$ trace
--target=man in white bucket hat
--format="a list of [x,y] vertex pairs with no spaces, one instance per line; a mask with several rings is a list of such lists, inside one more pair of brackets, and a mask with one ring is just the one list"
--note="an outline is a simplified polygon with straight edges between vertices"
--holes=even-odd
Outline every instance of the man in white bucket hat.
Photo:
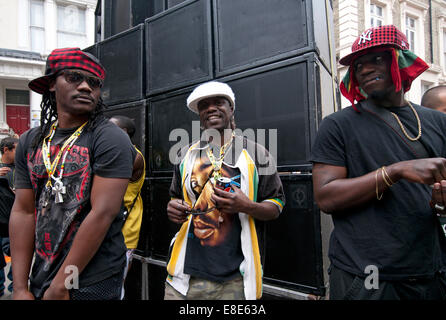
[[[168,204],[167,211],[169,220],[182,225],[172,242],[167,270],[165,300],[179,299],[259,299],[262,294],[262,269],[254,219],[269,220],[277,218],[282,210],[285,202],[283,188],[275,167],[274,160],[266,149],[256,143],[234,133],[235,125],[234,118],[235,96],[232,90],[226,83],[211,81],[196,87],[187,99],[188,108],[199,115],[201,127],[210,133],[201,141],[195,142],[179,151],[170,191],[172,199]],[[262,174],[259,165],[267,163],[274,165],[274,170],[268,174]]]

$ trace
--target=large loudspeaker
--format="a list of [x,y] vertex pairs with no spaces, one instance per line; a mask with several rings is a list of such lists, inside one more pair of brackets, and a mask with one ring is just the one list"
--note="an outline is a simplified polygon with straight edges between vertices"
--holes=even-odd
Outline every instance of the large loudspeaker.
[[[145,155],[146,149],[146,125],[147,121],[146,116],[146,100],[142,100],[137,102],[118,105],[111,108],[107,109],[104,113],[107,118],[110,118],[117,115],[125,116],[131,119],[135,122],[136,131],[132,139],[132,141],[141,152]],[[146,169],[150,165],[146,162]]]
[[171,222],[167,216],[167,205],[170,200],[169,189],[172,182],[172,177],[164,178],[150,178],[148,184],[150,196],[151,226],[150,240],[151,246],[151,257],[155,259],[166,261],[169,250],[170,241],[180,229],[181,225]]
[[171,177],[165,178],[149,178],[148,185],[150,195],[151,227],[150,237],[151,249],[151,257],[155,259],[166,261],[169,249],[170,242],[174,236],[179,230],[181,226],[170,221],[167,216],[167,205],[170,200],[169,190],[172,179]]
[[147,82],[146,95],[152,95],[208,80],[212,79],[211,19],[210,2],[206,0],[192,0],[176,6],[164,12],[146,20],[146,42]]
[[[265,129],[265,146],[273,155],[276,148],[278,171],[311,171],[311,165],[309,159],[312,144],[316,135],[318,123],[323,115],[335,110],[331,78],[314,53],[309,53],[302,56],[237,74],[223,79],[222,80],[231,86],[236,96],[236,103],[235,120],[237,128],[244,130],[249,129]],[[257,134],[257,141],[263,144],[261,135]],[[272,134],[277,133],[277,140]]]
[[145,19],[157,14],[165,10],[165,0],[107,0],[102,3],[104,3],[103,12],[101,12],[104,17],[104,38],[106,39],[119,33],[125,31],[142,23],[144,23]]
[[[301,56],[236,74],[221,79],[232,87],[236,97],[235,123],[250,138],[249,129],[253,129],[256,141],[264,145],[273,155],[277,156],[278,171],[311,171],[311,165],[309,161],[311,149],[320,119],[335,110],[332,79],[329,73],[320,62],[315,53],[310,53]],[[151,116],[150,123],[151,173],[158,174],[164,174],[173,170],[173,166],[169,158],[169,151],[181,141],[175,135],[172,142],[167,139],[174,129],[183,129],[187,131],[188,143],[200,139],[200,134],[193,132],[192,120],[199,121],[199,117],[189,110],[186,106],[186,98],[193,88],[189,88],[154,98],[150,103]],[[261,139],[264,132],[266,139]]]
[[99,59],[106,69],[106,77],[102,91],[102,98],[106,104],[111,105],[144,99],[144,61],[143,57],[144,49],[143,41],[144,37],[144,26],[140,25],[134,28],[116,35],[98,44]]
[[167,0],[167,8],[170,8],[179,4],[187,0]]
[[[186,100],[191,90],[186,91],[182,90],[168,95],[159,96],[150,101],[150,129],[151,135],[149,139],[151,160],[150,166],[151,174],[171,175],[173,168],[173,164],[169,158],[169,152],[179,143],[183,143],[184,146],[192,142],[192,121],[199,121],[199,117],[187,108],[186,104]],[[187,134],[187,141],[181,141],[174,132]],[[169,137],[172,133],[174,141],[169,141]],[[199,128],[198,122],[196,127]]]
[[327,279],[327,272],[328,262],[326,258],[326,249],[328,245],[328,237],[321,237],[321,233],[330,235],[332,228],[332,222],[322,215],[313,200],[312,183],[312,177],[310,173],[305,175],[295,175],[281,176],[286,198],[286,205],[278,219],[264,223],[266,228],[264,261],[264,283],[296,290],[306,293],[324,296],[326,292],[324,279]]
[[329,44],[327,21],[327,12],[330,19],[332,15],[331,5],[326,8],[326,2],[321,0],[214,0],[214,23],[216,67],[216,75],[220,76],[242,70],[312,51],[318,52],[322,61],[328,68],[331,64],[330,59]]
[[89,53],[95,57],[98,58],[98,45],[96,44],[93,45],[86,48],[82,49],[82,51]]

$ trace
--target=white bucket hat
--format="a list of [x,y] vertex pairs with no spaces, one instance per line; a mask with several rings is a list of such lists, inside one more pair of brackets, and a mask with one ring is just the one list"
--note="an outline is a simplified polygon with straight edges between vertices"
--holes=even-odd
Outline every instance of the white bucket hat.
[[235,96],[231,88],[225,83],[215,81],[211,81],[200,85],[194,89],[187,99],[187,105],[190,110],[197,114],[199,113],[197,106],[198,102],[206,98],[217,96],[223,96],[229,101],[231,106],[233,106],[235,112]]

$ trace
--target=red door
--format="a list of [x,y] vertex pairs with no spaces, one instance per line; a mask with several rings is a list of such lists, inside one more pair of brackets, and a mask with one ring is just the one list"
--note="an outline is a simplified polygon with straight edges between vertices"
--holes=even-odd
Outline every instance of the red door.
[[14,130],[14,132],[20,135],[26,131],[30,128],[30,106],[22,106],[6,105],[7,124]]

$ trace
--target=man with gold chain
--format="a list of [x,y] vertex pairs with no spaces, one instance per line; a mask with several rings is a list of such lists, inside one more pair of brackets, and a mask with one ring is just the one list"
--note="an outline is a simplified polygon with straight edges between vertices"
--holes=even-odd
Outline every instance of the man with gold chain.
[[349,67],[341,85],[341,93],[351,101],[352,106],[328,116],[322,121],[312,151],[314,193],[316,201],[321,210],[331,215],[334,223],[329,249],[330,267],[330,299],[446,299],[446,278],[444,273],[446,242],[437,217],[444,213],[446,201],[446,139],[443,131],[446,126],[446,116],[410,102],[404,98],[414,79],[428,68],[426,63],[409,50],[409,45],[405,35],[392,25],[369,28],[358,37],[352,46],[352,53],[342,58],[340,63]]
[[170,191],[172,199],[168,204],[167,213],[170,220],[182,225],[172,242],[167,270],[168,274],[166,281],[165,300],[196,300],[259,299],[262,294],[262,268],[254,219],[269,220],[277,218],[282,210],[285,200],[281,182],[277,173],[274,159],[264,147],[234,133],[235,123],[234,119],[235,99],[233,91],[227,84],[215,81],[211,81],[196,87],[187,99],[188,108],[199,115],[201,126],[204,130],[201,141],[195,142],[179,151]]
[[[105,77],[105,69],[95,57],[76,48],[53,49],[47,60],[45,75],[29,82],[30,89],[42,95],[41,126],[32,129],[21,135],[16,152],[16,173],[15,178],[16,196],[10,219],[10,234],[14,284],[13,299],[62,299],[85,300],[120,299],[126,249],[121,230],[123,223],[123,198],[130,178],[136,153],[127,134],[103,117],[104,105],[100,98],[100,90]],[[29,278],[30,270],[34,253],[35,258]]]

